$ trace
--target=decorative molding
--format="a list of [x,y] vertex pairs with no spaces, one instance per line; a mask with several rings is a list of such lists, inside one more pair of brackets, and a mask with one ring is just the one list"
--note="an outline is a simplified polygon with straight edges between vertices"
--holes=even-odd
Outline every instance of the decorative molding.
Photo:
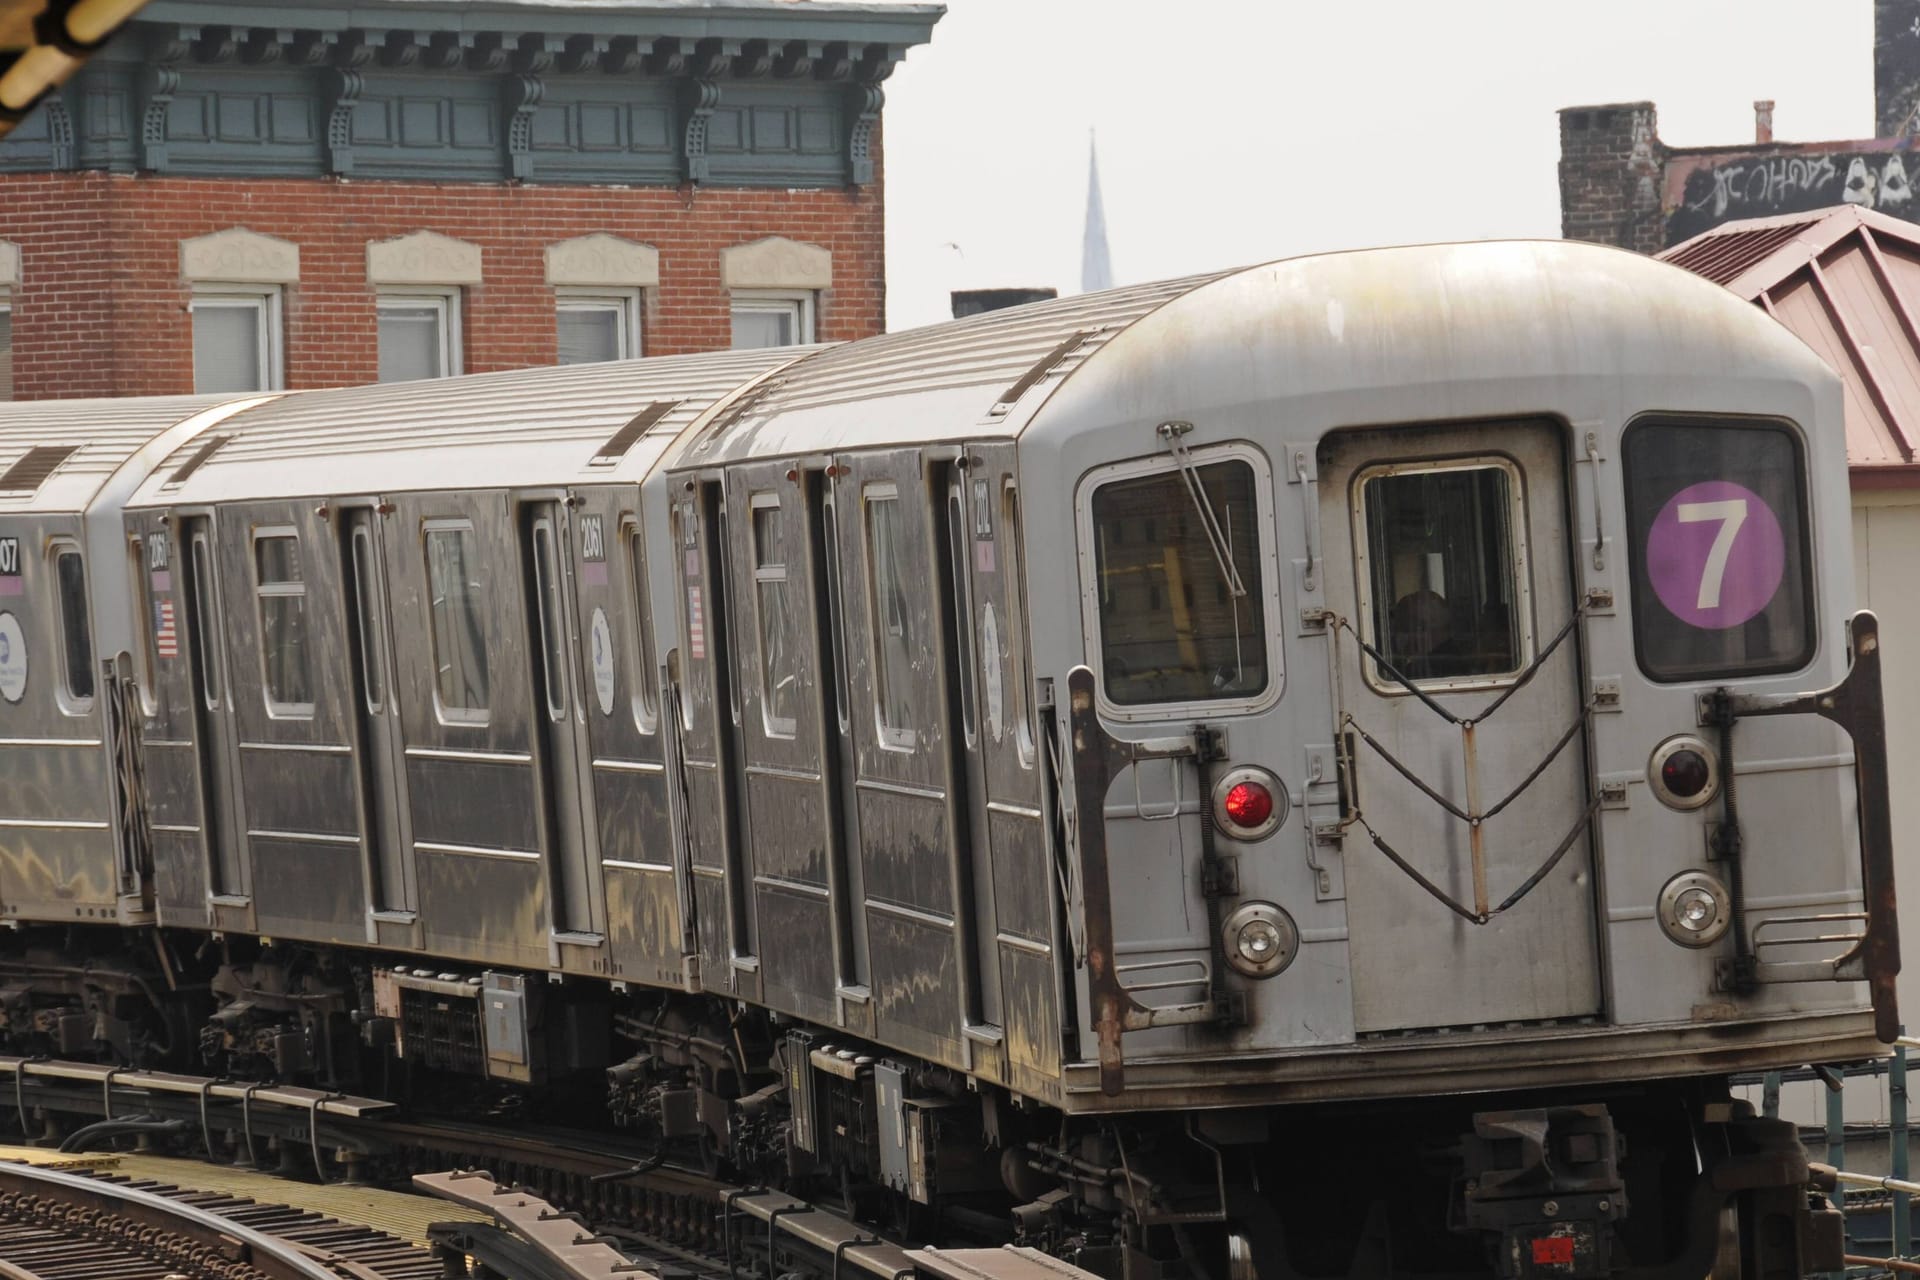
[[478,285],[482,279],[482,255],[479,245],[428,231],[421,231],[394,239],[368,243],[367,248],[367,277],[369,285],[432,285],[441,286]]
[[18,288],[22,282],[22,255],[20,247],[13,243],[0,240],[0,288]]
[[565,38],[563,48],[557,59],[558,70],[570,74],[577,74],[596,70],[611,48],[611,40],[606,36],[574,35]]
[[696,78],[711,79],[727,75],[742,51],[744,41],[736,39],[717,37],[707,37],[698,41],[689,64],[692,73]]
[[420,56],[425,65],[435,69],[446,70],[457,69],[463,64],[473,37],[463,33],[441,31],[432,33]]
[[647,57],[651,51],[651,45],[634,36],[622,36],[610,39],[606,52],[602,55],[600,65],[603,72],[610,75],[625,76],[640,74],[644,70]]
[[379,41],[377,59],[381,67],[389,69],[403,69],[413,66],[419,61],[422,50],[419,33],[411,30],[390,30],[383,33]]
[[285,62],[295,66],[316,66],[322,64],[328,56],[330,42],[321,32],[308,30],[293,32],[286,44],[282,55]]
[[480,32],[462,41],[466,47],[466,66],[468,70],[478,72],[496,72],[505,69],[510,58],[504,37],[501,33]]
[[332,71],[332,92],[328,102],[325,134],[326,166],[329,173],[341,176],[351,175],[353,168],[352,121],[354,109],[364,88],[364,79],[358,71],[340,67]]
[[253,65],[270,65],[280,62],[286,55],[293,41],[293,35],[291,31],[268,28],[253,28],[242,31],[240,38],[239,56],[242,63]]
[[775,54],[768,41],[758,39],[745,41],[732,61],[731,70],[734,77],[745,79],[759,79],[767,77],[772,71]]
[[775,77],[781,79],[798,79],[808,77],[821,57],[825,46],[820,42],[794,40],[787,42],[774,60],[772,70]]
[[830,287],[832,282],[832,253],[825,248],[776,235],[722,250],[720,254],[720,268],[723,287],[730,289],[820,289]]
[[874,164],[872,156],[872,133],[879,121],[884,101],[884,93],[878,84],[858,84],[847,88],[845,116],[847,124],[846,153],[848,183],[857,187],[871,184],[874,179]]
[[141,111],[139,167],[153,172],[164,172],[168,169],[167,128],[169,110],[180,81],[179,71],[171,63],[157,62],[141,72]]
[[179,242],[181,278],[188,283],[214,282],[260,284],[290,284],[298,281],[300,274],[300,250],[296,243],[241,228],[232,228]]
[[194,58],[202,63],[219,64],[232,62],[236,59],[238,47],[233,28],[226,26],[210,25],[185,29],[194,33],[190,36]]
[[537,76],[553,70],[560,55],[565,51],[566,41],[564,37],[541,33],[526,33],[518,37],[510,60],[515,70],[523,74]]
[[713,80],[694,79],[681,84],[680,102],[684,120],[682,139],[682,153],[685,181],[695,183],[706,181],[709,175],[707,141],[710,118],[720,102],[721,90]]
[[535,112],[544,96],[544,84],[539,77],[528,74],[511,76],[508,82],[508,116],[506,128],[511,179],[528,182],[533,178],[534,160],[532,145],[532,125]]
[[546,282],[551,286],[584,287],[607,286],[650,288],[659,284],[659,254],[654,247],[601,232],[548,245],[545,250]]
[[373,62],[378,51],[376,44],[367,31],[360,29],[348,29],[331,36],[332,61],[338,68],[362,68]]
[[76,151],[73,121],[65,96],[57,91],[47,95],[42,102],[41,109],[45,113],[48,131],[51,167],[57,171],[66,171],[75,168]]
[[681,75],[685,71],[688,52],[688,44],[676,37],[661,37],[653,41],[645,66],[647,74],[659,77],[672,77]]

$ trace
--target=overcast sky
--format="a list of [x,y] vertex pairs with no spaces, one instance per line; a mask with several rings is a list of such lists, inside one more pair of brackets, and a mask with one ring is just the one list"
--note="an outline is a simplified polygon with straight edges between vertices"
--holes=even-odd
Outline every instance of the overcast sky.
[[1680,146],[1751,141],[1755,98],[1776,99],[1776,137],[1791,141],[1864,138],[1873,134],[1872,0],[1086,0],[949,0],[930,46],[915,49],[887,83],[885,148],[890,328],[899,329],[947,318],[949,289],[1025,284],[1078,290],[1089,127],[1096,129],[1116,285],[1317,251],[1419,241],[1558,234],[1558,107],[1649,98],[1658,104],[1661,140]]

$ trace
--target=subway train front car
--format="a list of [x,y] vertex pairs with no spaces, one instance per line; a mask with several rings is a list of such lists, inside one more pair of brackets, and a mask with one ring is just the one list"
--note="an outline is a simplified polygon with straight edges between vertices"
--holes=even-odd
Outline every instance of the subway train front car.
[[[676,358],[116,412],[161,443],[123,449],[111,485],[55,484],[91,444],[1,491],[0,643],[0,751],[1,1033],[7,1053],[155,1065],[625,1128],[683,1161],[918,1238],[1016,1240],[1126,1280],[1778,1277],[1840,1270],[1841,1236],[1792,1129],[1729,1095],[1729,1074],[1878,1057],[1896,1032],[1897,943],[1876,621],[1854,610],[1840,381],[1764,313],[1690,274],[1623,252],[1565,243],[1484,243],[1337,254],[1051,302],[838,347]],[[26,405],[0,418],[0,470],[79,437],[72,421]]]

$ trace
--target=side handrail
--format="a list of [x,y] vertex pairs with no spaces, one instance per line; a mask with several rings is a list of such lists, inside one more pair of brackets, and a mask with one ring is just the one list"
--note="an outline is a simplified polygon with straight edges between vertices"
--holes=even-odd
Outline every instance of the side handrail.
[[1845,677],[1830,689],[1800,694],[1736,694],[1722,688],[1702,697],[1703,716],[1709,724],[1716,715],[1737,718],[1777,715],[1817,714],[1846,730],[1854,745],[1856,787],[1859,805],[1860,853],[1866,920],[1865,930],[1849,951],[1836,962],[1836,968],[1858,963],[1870,988],[1877,1036],[1882,1043],[1893,1044],[1900,1032],[1896,984],[1901,965],[1895,882],[1882,661],[1876,614],[1863,610],[1852,616],[1849,629],[1853,659]]

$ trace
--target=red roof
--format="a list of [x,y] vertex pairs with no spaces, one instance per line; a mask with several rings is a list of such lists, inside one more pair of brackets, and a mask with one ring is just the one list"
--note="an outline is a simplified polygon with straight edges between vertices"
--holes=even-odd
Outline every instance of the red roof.
[[1659,254],[1660,258],[1693,271],[1758,304],[1790,328],[1842,376],[1846,390],[1846,436],[1855,485],[1920,483],[1915,451],[1920,444],[1920,264],[1920,227],[1858,206],[1844,205],[1823,211],[1727,223]]

